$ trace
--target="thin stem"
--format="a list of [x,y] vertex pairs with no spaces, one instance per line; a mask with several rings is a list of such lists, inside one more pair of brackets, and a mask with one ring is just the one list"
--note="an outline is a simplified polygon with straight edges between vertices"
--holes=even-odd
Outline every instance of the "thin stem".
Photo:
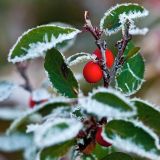
[[116,46],[118,49],[118,53],[112,68],[111,70],[111,74],[110,83],[112,83],[115,79],[116,74],[118,69],[121,68],[121,67],[124,63],[124,52],[126,48],[127,45],[131,39],[132,38],[130,34],[129,33],[130,21],[128,20],[126,20],[126,22],[123,27],[122,30],[122,40],[118,41],[116,45]]
[[105,53],[107,46],[106,47],[106,43],[103,39],[103,41],[101,40],[101,36],[103,32],[96,27],[93,27],[90,19],[89,18],[88,11],[85,11],[85,16],[84,14],[85,22],[84,29],[89,32],[91,33],[95,40],[96,45],[97,45],[101,52],[102,56],[102,60],[99,60],[99,63],[103,72],[103,76],[104,86],[105,87],[107,88],[109,85],[110,74],[108,69],[106,65],[106,58]]
[[30,81],[26,72],[28,67],[28,62],[25,62],[21,63],[16,63],[17,70],[21,76],[24,80],[25,81],[24,85],[22,85],[23,88],[30,92],[32,92],[32,87]]

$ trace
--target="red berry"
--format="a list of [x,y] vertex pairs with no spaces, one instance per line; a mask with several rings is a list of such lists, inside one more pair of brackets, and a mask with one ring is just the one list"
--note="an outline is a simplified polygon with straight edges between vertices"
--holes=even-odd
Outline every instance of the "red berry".
[[107,147],[111,146],[111,144],[109,142],[105,141],[101,134],[102,134],[102,127],[98,127],[96,135],[96,142],[102,146]]
[[[108,68],[111,68],[113,66],[114,60],[115,59],[113,54],[108,48],[105,53],[106,55],[106,64]],[[98,48],[92,53],[96,55],[98,59],[102,59],[102,57],[101,52],[99,48]]]
[[40,100],[42,101],[35,101],[31,98],[33,97],[30,97],[29,102],[29,106],[30,108],[34,108],[34,106],[48,101],[48,99]]
[[84,68],[83,71],[84,78],[85,78],[87,82],[92,83],[96,83],[102,79],[103,75],[102,71],[100,67],[97,63],[95,63],[92,61],[91,61],[87,63]]
[[32,108],[36,105],[36,103],[32,98],[31,96],[29,99],[29,107]]

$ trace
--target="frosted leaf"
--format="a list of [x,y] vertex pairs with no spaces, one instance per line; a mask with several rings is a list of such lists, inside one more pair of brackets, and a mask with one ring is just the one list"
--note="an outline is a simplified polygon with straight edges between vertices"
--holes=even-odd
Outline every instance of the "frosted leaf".
[[133,3],[125,3],[123,4],[118,4],[107,11],[104,16],[101,20],[100,24],[100,28],[105,31],[106,35],[110,35],[116,33],[120,30],[121,30],[123,25],[126,21],[126,19],[130,19],[128,20],[133,21],[135,19],[147,16],[149,14],[148,10],[147,10],[143,7],[137,4]]
[[[71,110],[71,107],[66,106],[62,107],[64,106],[53,109],[53,111],[48,115],[44,117],[43,116],[43,121],[53,121],[57,118],[70,118],[71,116],[71,112],[70,114]],[[25,131],[28,133],[33,132],[41,125],[37,124],[31,124],[27,126],[27,130]]]
[[[74,45],[76,39],[76,35],[73,39],[67,40],[63,42],[60,44],[58,44],[56,48],[61,52],[64,53],[65,52]],[[64,23],[60,22],[53,22],[55,23],[50,23],[56,25],[56,26],[67,27],[72,28],[74,27],[69,24]]]
[[34,140],[36,145],[40,148],[46,147],[53,146],[60,143],[65,142],[74,138],[79,132],[82,127],[82,123],[74,119],[68,119],[58,118],[53,121],[47,121],[47,122],[43,124],[38,127],[34,134]]
[[128,117],[132,116],[136,114],[136,112],[134,108],[132,103],[128,100],[129,99],[119,92],[110,88],[109,89],[103,88],[99,88],[99,89],[93,91],[89,96],[90,97],[79,99],[79,103],[81,107],[89,113],[94,114],[99,117],[102,118],[102,117],[106,117],[110,119],[114,118],[115,119],[122,117]]
[[21,37],[19,37],[17,41],[10,51],[9,54],[8,61],[11,62],[15,63],[17,62],[21,62],[25,60],[31,59],[39,57],[43,57],[45,55],[46,51],[54,47],[56,47],[62,43],[63,43],[68,40],[73,39],[80,31],[74,28],[57,26],[53,24],[47,24],[49,25],[44,25],[31,29],[24,33],[23,33]]
[[33,100],[39,102],[37,101],[45,100],[49,99],[51,96],[47,90],[40,88],[41,89],[34,90],[32,93],[32,98]]
[[146,101],[140,100],[142,99],[135,98],[131,100],[134,104],[134,105],[137,109],[137,112],[136,117],[139,121],[143,122],[146,126],[150,127],[157,135],[160,135],[160,110],[159,106],[157,106]]
[[146,127],[141,123],[137,121],[121,120],[115,120],[108,122],[108,123],[104,129],[103,128],[102,136],[105,140],[112,144],[112,146],[122,151],[132,153],[138,155],[138,156],[148,158],[152,160],[159,160],[160,158],[160,152],[158,144],[158,137],[154,135],[153,131]]
[[11,94],[13,90],[14,88],[15,90],[16,85],[10,82],[4,81],[0,81],[0,102],[6,100]]
[[42,119],[48,121],[49,121],[53,120],[57,118],[70,118],[71,116],[71,107],[69,106],[63,106],[53,109],[51,113]]
[[[124,93],[129,96],[137,92],[141,87],[145,80],[144,81],[144,76],[145,66],[143,58],[139,52],[127,60],[121,68],[117,73],[115,81],[115,88],[119,90],[123,93]],[[131,50],[135,48],[135,47],[131,41],[127,46],[124,53],[124,56],[127,57],[127,56]]]
[[5,107],[0,107],[0,119],[3,120],[13,120],[17,118],[23,114],[25,112],[19,109],[13,108],[13,109]]
[[67,59],[66,63],[70,66],[75,65],[79,63],[84,62],[90,60],[95,61],[96,57],[95,55],[91,55],[90,53],[80,52],[82,53],[77,53],[73,55],[68,58]]
[[26,148],[30,146],[32,143],[31,137],[23,134],[21,133],[15,133],[13,134],[8,136],[4,135],[1,134],[0,137],[0,151],[5,151],[5,152],[7,151],[8,152],[21,150]]
[[139,146],[134,143],[129,139],[126,140],[121,138],[117,136],[115,137],[114,137],[113,141],[111,141],[109,142],[118,149],[125,152],[133,153],[140,156],[141,157],[150,158],[148,159],[155,160],[160,160],[160,156],[155,153],[153,152],[155,151],[149,151],[149,152],[144,150],[143,147]]
[[58,104],[60,107],[63,103],[63,105],[68,103],[71,102],[69,99],[62,97],[56,97],[58,98],[51,99],[48,101],[41,104],[37,105],[32,109],[28,110],[25,112],[18,118],[14,121],[13,122],[8,129],[7,132],[9,134],[13,132],[20,126],[24,123],[27,118],[28,120],[31,116],[35,115],[33,118],[35,117],[36,120],[41,118],[41,116],[38,116],[39,114],[36,116],[36,113],[38,113],[42,111],[43,111],[44,107],[46,112],[47,108],[47,106],[51,106],[50,105],[52,106],[52,110],[55,106],[53,106]]
[[31,145],[25,149],[23,155],[25,159],[26,160],[36,160],[37,150],[37,149],[34,145],[33,143],[32,145]]
[[40,124],[31,124],[27,126],[26,134],[27,133],[33,132],[38,129],[39,125]]
[[148,33],[149,29],[148,28],[138,29],[140,28],[136,28],[132,29],[128,32],[132,35],[146,35]]

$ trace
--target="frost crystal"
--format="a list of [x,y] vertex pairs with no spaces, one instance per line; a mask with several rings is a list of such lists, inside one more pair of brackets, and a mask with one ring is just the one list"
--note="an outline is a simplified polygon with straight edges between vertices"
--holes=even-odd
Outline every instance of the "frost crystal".
[[[47,122],[39,126],[35,132],[34,137],[35,142],[37,146],[41,148],[46,147],[53,145],[55,145],[69,140],[75,137],[78,133],[82,127],[82,126],[81,122],[78,121],[72,118],[73,119],[69,119],[57,118],[57,119],[53,121]],[[60,125],[63,124],[65,125],[65,128],[62,127],[61,129]]]
[[95,61],[96,57],[95,55],[90,55],[92,54],[81,52],[83,53],[78,53],[71,56],[67,59],[67,64],[70,66],[76,65],[76,64],[87,61],[87,60],[91,60]]

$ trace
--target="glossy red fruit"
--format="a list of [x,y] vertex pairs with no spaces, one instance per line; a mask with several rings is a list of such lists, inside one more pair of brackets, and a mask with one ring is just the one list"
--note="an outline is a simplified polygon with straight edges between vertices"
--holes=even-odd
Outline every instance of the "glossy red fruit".
[[83,75],[87,82],[92,83],[96,83],[102,79],[103,75],[102,71],[99,65],[96,63],[92,61],[88,62],[84,67],[83,71]]
[[102,146],[107,147],[111,146],[111,144],[109,142],[105,141],[103,137],[102,136],[102,127],[98,127],[96,134],[96,142]]
[[[108,49],[107,48],[106,53],[105,51],[107,61],[106,62],[107,67],[110,68],[112,67],[115,59],[113,53]],[[96,55],[98,59],[102,59],[102,57],[101,52],[99,48],[98,48],[92,53]]]

